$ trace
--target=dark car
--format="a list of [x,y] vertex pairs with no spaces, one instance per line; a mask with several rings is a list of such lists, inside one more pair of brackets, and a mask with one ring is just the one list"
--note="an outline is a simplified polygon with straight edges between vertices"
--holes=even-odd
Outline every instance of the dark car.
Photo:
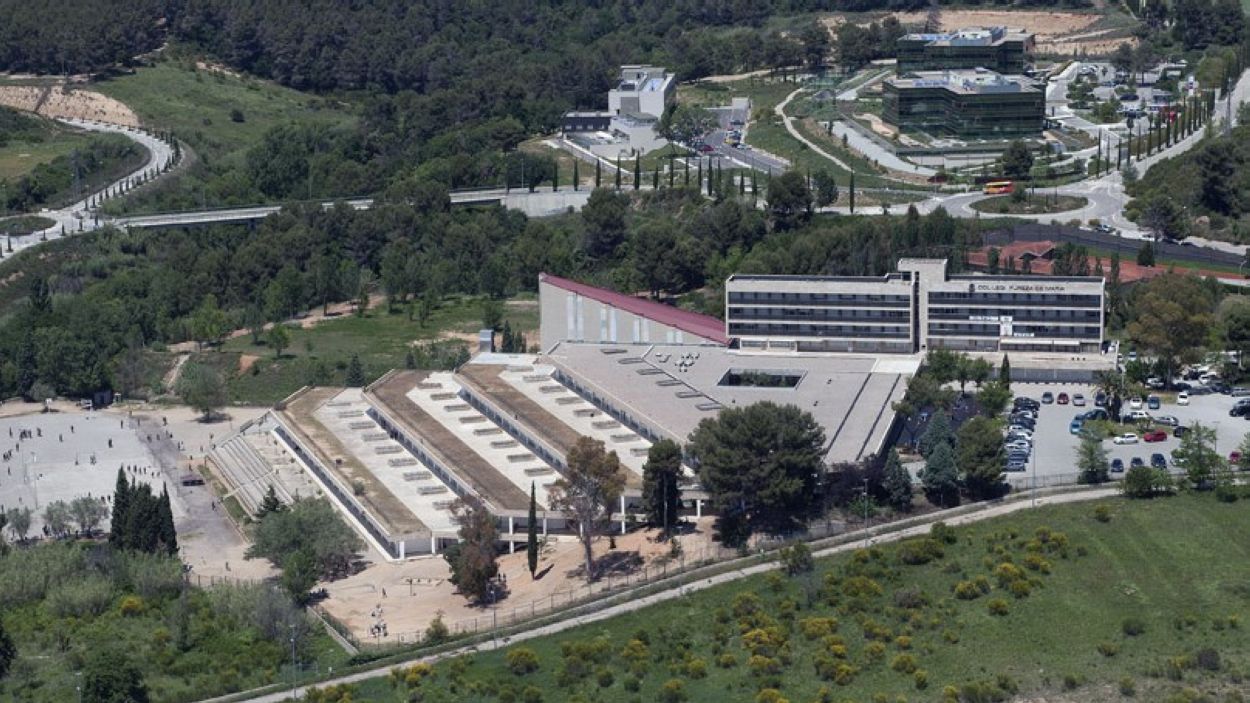
[[1228,415],[1234,417],[1241,417],[1250,414],[1250,404],[1243,403],[1239,403],[1230,408]]
[[1061,404],[1061,405],[1069,403],[1069,397],[1066,392],[1062,392],[1058,394],[1056,400],[1057,404]]
[[1048,391],[1042,394],[1041,399],[1041,404],[1052,404],[1054,401],[1054,394]]
[[1163,454],[1159,453],[1152,453],[1150,461],[1150,465],[1155,468],[1163,469],[1167,468],[1167,461]]
[[710,145],[705,143],[698,147],[698,151],[704,153],[708,153],[714,151],[714,147]]
[[1086,421],[1095,420],[1109,420],[1109,415],[1105,409],[1095,408],[1079,415],[1080,418]]
[[1216,383],[1208,384],[1208,386],[1213,392],[1228,395],[1231,391],[1231,386],[1228,384],[1221,381]]
[[1017,409],[1026,409],[1036,411],[1040,409],[1040,403],[1036,400],[1025,397],[1018,397],[1014,399],[1013,406]]
[[1189,427],[1181,425],[1174,428],[1173,432],[1173,436],[1179,438],[1185,436],[1189,431]]
[[1137,468],[1144,467],[1145,463],[1141,457],[1133,457],[1130,462],[1130,468]]
[[1124,464],[1122,459],[1118,458],[1113,458],[1110,463],[1110,469],[1111,473],[1122,473],[1125,469]]
[[1095,407],[1104,407],[1107,401],[1107,397],[1106,393],[1100,391],[1095,395],[1094,402]]

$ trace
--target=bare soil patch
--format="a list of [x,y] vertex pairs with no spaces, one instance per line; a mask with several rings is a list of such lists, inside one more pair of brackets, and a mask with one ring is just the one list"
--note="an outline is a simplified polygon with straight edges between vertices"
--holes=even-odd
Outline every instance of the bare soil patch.
[[140,119],[131,109],[121,102],[94,91],[74,88],[68,88],[64,85],[44,86],[19,86],[0,86],[0,104],[16,109],[33,112],[49,118],[79,119],[96,121],[128,126],[140,126]]

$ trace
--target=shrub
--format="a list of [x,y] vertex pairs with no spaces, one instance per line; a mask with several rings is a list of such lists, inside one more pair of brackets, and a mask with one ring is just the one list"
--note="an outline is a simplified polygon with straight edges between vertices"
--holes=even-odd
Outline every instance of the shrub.
[[737,659],[732,653],[723,653],[717,658],[716,662],[718,667],[728,669],[737,665]]
[[831,635],[837,630],[839,624],[836,618],[822,617],[812,617],[799,620],[799,625],[800,631],[806,639],[813,640]]
[[783,697],[780,691],[774,688],[765,688],[758,693],[755,699],[755,703],[790,703],[787,699]]
[[1103,523],[1111,522],[1112,514],[1109,505],[1101,504],[1096,506],[1093,514],[1096,521]]
[[940,521],[933,524],[930,529],[930,537],[942,543],[949,544],[954,544],[957,540],[956,530],[945,523]]
[[1119,690],[1122,695],[1128,697],[1134,696],[1136,692],[1135,681],[1131,677],[1125,676],[1119,680]]
[[678,679],[670,679],[661,686],[659,692],[659,700],[663,703],[682,703],[688,699],[683,682]]
[[748,667],[754,675],[760,676],[780,674],[782,667],[780,661],[774,658],[757,655],[752,655],[747,662]]
[[686,662],[685,667],[685,673],[688,678],[695,679],[701,679],[707,677],[707,664],[705,660],[701,658],[695,657]]
[[623,686],[627,692],[638,692],[641,687],[641,682],[639,678],[633,675],[626,677],[623,681]]
[[814,561],[809,546],[802,542],[797,542],[780,550],[780,561],[787,574],[792,575],[809,572],[814,569]]
[[632,664],[646,661],[649,657],[649,650],[646,644],[640,639],[636,638],[630,640],[620,652],[620,657],[624,659]]
[[998,598],[990,601],[987,605],[989,614],[996,616],[1006,616],[1009,611],[1008,603],[1004,599]]
[[872,661],[877,661],[883,659],[886,653],[885,645],[882,642],[874,641],[867,644],[864,650],[865,655]]
[[943,630],[943,640],[950,644],[955,644],[959,643],[960,639],[958,632],[950,629]]
[[522,699],[523,703],[542,703],[543,698],[541,689],[534,686],[527,686],[522,692]]
[[912,644],[912,637],[905,635],[901,635],[895,639],[895,645],[901,650],[907,650],[911,648]]
[[893,633],[890,628],[871,619],[866,619],[862,625],[863,635],[865,639],[882,641],[888,641],[893,639]]
[[1097,650],[1102,656],[1110,658],[1116,655],[1119,650],[1119,645],[1111,642],[1103,642],[1097,645]]
[[974,583],[970,581],[959,581],[955,586],[954,591],[956,598],[963,600],[972,600],[978,598],[983,594],[980,588]]
[[863,597],[870,598],[880,597],[883,593],[883,589],[876,581],[862,576],[855,576],[845,580],[842,587],[843,594],[851,598]]
[[1194,661],[1198,668],[1208,671],[1219,671],[1221,668],[1221,657],[1216,649],[1209,647],[1205,647],[1198,650],[1194,656]]
[[144,603],[141,597],[133,595],[129,595],[122,598],[119,607],[120,613],[127,617],[141,614],[144,609]]
[[1012,595],[1018,599],[1026,598],[1031,593],[1031,584],[1026,579],[1018,579],[1010,582],[1009,590]]
[[1051,570],[1051,565],[1049,561],[1037,554],[1027,554],[1022,562],[1027,569],[1045,574],[1049,574]]
[[601,688],[608,688],[612,686],[615,680],[612,670],[606,667],[601,667],[596,670],[596,681]]
[[907,609],[919,609],[928,605],[930,601],[926,594],[918,587],[911,587],[895,591],[893,599],[896,607]]
[[927,671],[922,669],[919,669],[914,672],[913,677],[914,686],[918,690],[925,690],[929,684],[929,679]]
[[1082,683],[1081,678],[1073,674],[1066,674],[1063,679],[1063,689],[1067,691],[1072,691],[1079,687]]
[[835,684],[843,686],[848,685],[853,681],[858,672],[857,668],[849,664],[843,662],[836,665],[833,680]]
[[1024,575],[1021,569],[1013,564],[1004,562],[999,564],[994,570],[994,575],[998,581],[1000,587],[1006,587],[1014,581],[1022,579]]
[[1144,622],[1140,619],[1136,617],[1129,617],[1122,620],[1122,631],[1124,635],[1131,637],[1135,637],[1143,634],[1146,630]]
[[899,561],[908,565],[922,565],[943,558],[944,551],[940,542],[932,538],[914,538],[901,542],[897,550]]
[[518,676],[525,675],[538,670],[539,666],[539,661],[535,652],[529,648],[519,647],[509,651],[505,656],[505,661],[508,668],[512,673]]
[[914,657],[909,654],[899,654],[891,661],[890,668],[897,672],[907,674],[913,674],[918,668]]

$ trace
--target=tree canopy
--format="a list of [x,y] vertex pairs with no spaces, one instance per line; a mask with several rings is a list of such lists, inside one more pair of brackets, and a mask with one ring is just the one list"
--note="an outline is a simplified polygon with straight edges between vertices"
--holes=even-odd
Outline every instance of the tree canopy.
[[825,440],[823,431],[810,414],[794,406],[763,402],[741,407],[725,408],[716,417],[702,420],[691,435],[687,450],[719,514],[717,523],[721,541],[733,545],[745,544],[752,533],[785,534],[803,528],[806,521],[818,515],[822,503],[817,490],[824,467],[822,459]]
[[246,552],[247,558],[266,558],[277,567],[283,568],[288,556],[306,548],[314,560],[317,575],[323,578],[333,578],[347,574],[357,553],[364,545],[360,538],[342,519],[334,508],[324,499],[296,499],[287,509],[269,514],[254,527],[253,542]]

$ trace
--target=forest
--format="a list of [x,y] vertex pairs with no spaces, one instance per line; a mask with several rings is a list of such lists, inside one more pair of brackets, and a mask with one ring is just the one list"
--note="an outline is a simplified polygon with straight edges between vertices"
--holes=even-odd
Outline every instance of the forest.
[[538,273],[545,271],[631,292],[649,291],[688,298],[687,304],[720,315],[720,285],[730,272],[882,274],[903,254],[951,256],[957,266],[978,225],[949,217],[945,212],[889,218],[802,218],[785,225],[731,196],[713,202],[683,187],[638,195],[597,190],[582,213],[535,220],[501,208],[449,209],[445,192],[426,183],[422,199],[386,203],[371,210],[290,208],[251,229],[244,226],[124,233],[112,229],[51,242],[37,254],[23,253],[0,262],[0,308],[7,313],[0,325],[0,394],[28,393],[39,382],[64,395],[77,396],[106,388],[129,390],[126,368],[147,346],[192,340],[213,343],[193,321],[208,299],[225,314],[229,329],[252,327],[333,302],[358,299],[365,291],[383,292],[393,306],[415,306],[456,293],[502,297],[536,289]]
[[175,0],[129,0],[122,2],[107,0],[43,0],[39,3],[20,0],[0,0],[0,62],[0,71],[47,73],[84,73],[98,71],[118,65],[130,65],[136,56],[157,48],[167,36],[165,19],[176,4]]

